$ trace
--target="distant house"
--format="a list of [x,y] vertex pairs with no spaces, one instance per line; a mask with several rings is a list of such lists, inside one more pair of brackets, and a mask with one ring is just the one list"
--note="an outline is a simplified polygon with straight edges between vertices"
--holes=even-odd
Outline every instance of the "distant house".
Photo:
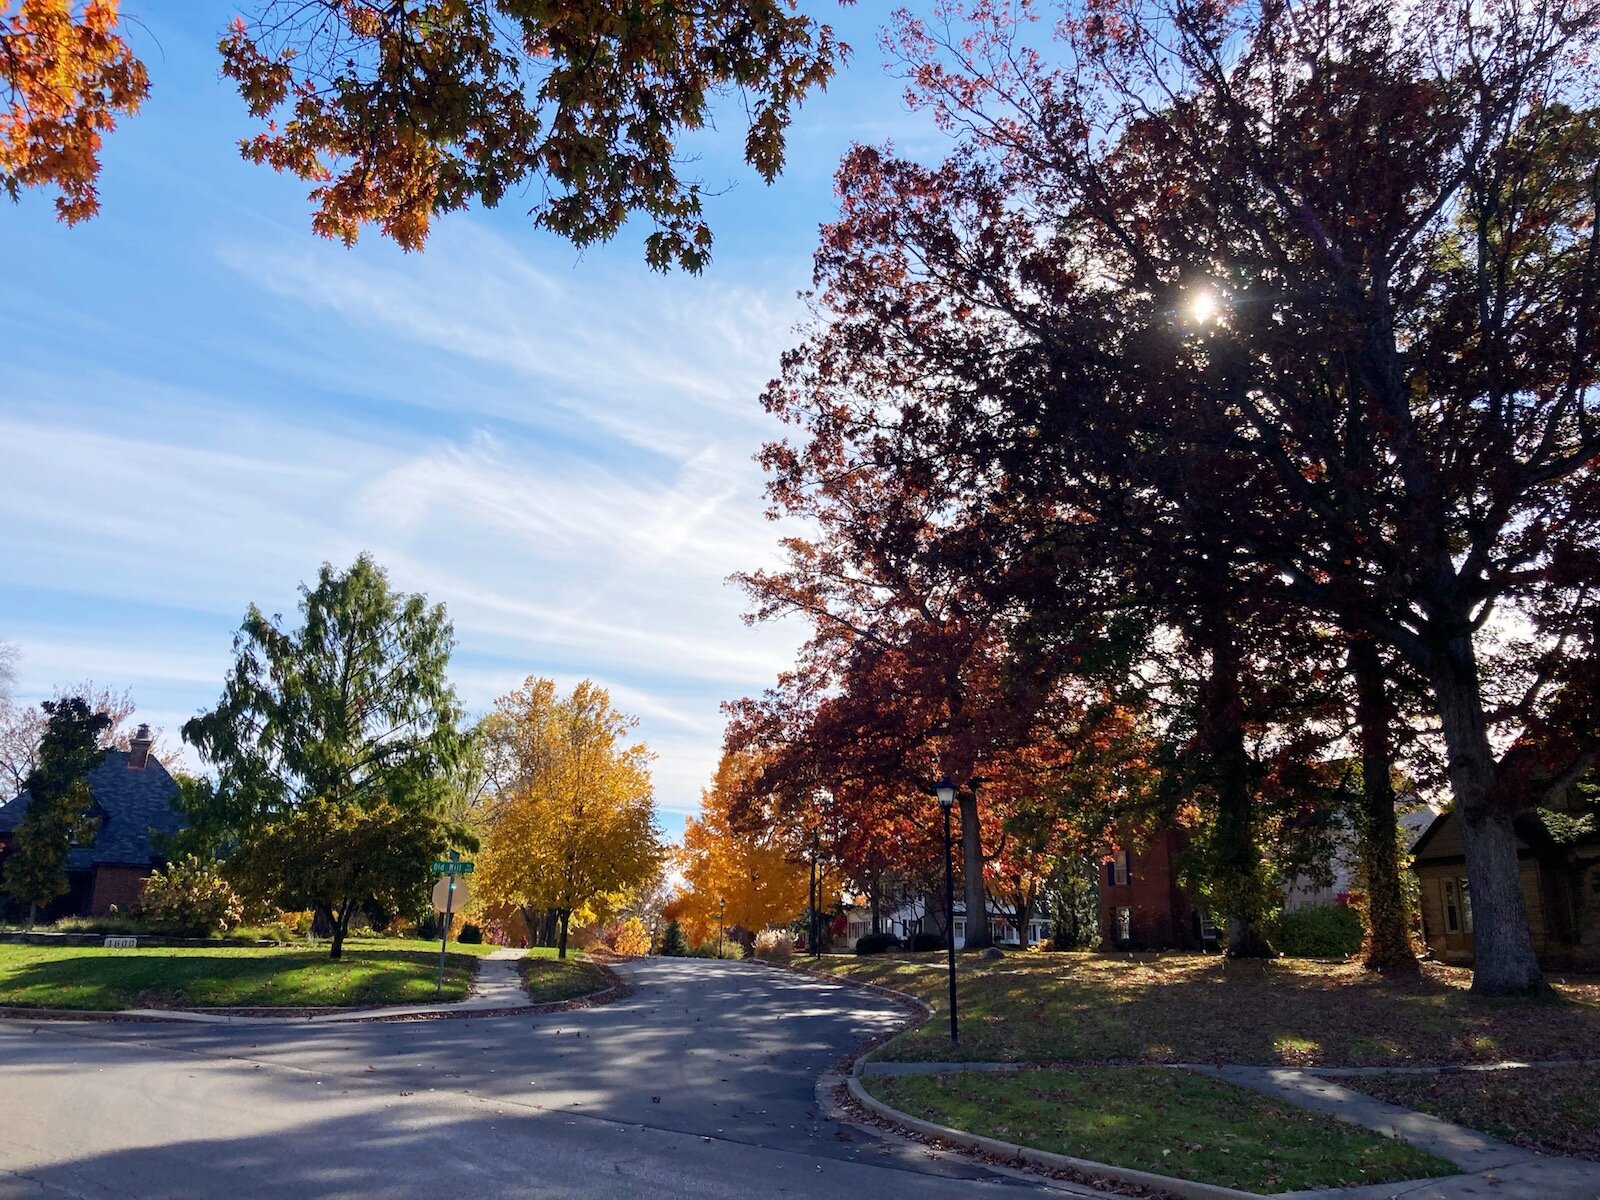
[[[48,909],[47,917],[105,914],[113,906],[126,910],[139,898],[144,880],[166,861],[157,844],[163,836],[175,833],[186,825],[186,820],[172,805],[178,794],[177,783],[151,751],[153,741],[148,726],[141,725],[127,750],[107,750],[88,778],[92,801],[91,814],[99,823],[91,845],[73,845],[68,854],[69,893]],[[0,807],[0,861],[12,850],[17,829],[30,799],[25,791]]]
[[[1284,912],[1294,912],[1305,908],[1329,906],[1340,902],[1340,897],[1358,889],[1359,850],[1358,839],[1347,821],[1338,828],[1329,879],[1314,879],[1304,873],[1289,880],[1284,889]],[[1434,810],[1410,797],[1405,802],[1420,805],[1398,814],[1397,821],[1408,849],[1415,845],[1437,815]]]
[[[942,903],[929,915],[924,899],[913,899],[881,916],[882,931],[900,938],[907,943],[919,932],[938,932],[943,926]],[[1020,947],[1024,944],[1015,926],[1000,907],[991,900],[988,914],[993,940],[997,945]],[[847,927],[845,937],[852,948],[858,939],[870,933],[872,928],[870,909],[858,903],[846,909]],[[1050,937],[1050,918],[1048,913],[1035,912],[1028,921],[1028,946],[1044,942]],[[965,946],[967,923],[965,902],[958,898],[954,904],[954,944],[958,950]]]
[[1143,849],[1117,848],[1102,859],[1099,886],[1100,928],[1104,947],[1118,949],[1202,949],[1216,944],[1218,934],[1208,915],[1195,905],[1180,883],[1178,858],[1188,845],[1188,832],[1180,828],[1168,828],[1152,838]]
[[[1600,834],[1592,833],[1567,841],[1558,841],[1535,814],[1526,814],[1515,823],[1521,888],[1536,953],[1547,965],[1600,965]],[[1459,823],[1453,811],[1437,816],[1413,849],[1413,867],[1419,879],[1424,937],[1434,957],[1443,962],[1469,964],[1474,956],[1472,904]]]

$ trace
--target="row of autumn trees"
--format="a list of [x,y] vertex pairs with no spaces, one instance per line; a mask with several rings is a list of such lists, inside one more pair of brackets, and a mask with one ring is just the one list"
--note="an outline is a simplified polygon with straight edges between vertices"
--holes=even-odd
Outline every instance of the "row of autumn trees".
[[657,876],[662,859],[645,747],[629,740],[634,721],[612,707],[606,691],[586,681],[563,697],[549,680],[533,679],[499,699],[485,719],[469,727],[446,673],[454,636],[443,607],[392,589],[382,569],[364,554],[346,572],[324,565],[314,586],[303,587],[298,627],[251,607],[235,640],[235,659],[217,706],[185,723],[183,735],[209,769],[206,777],[184,780],[181,802],[190,822],[171,850],[208,860],[248,903],[314,913],[314,929],[328,936],[336,960],[357,912],[380,923],[395,915],[417,918],[429,908],[430,864],[451,850],[481,852],[473,886],[480,908],[520,915],[535,932],[549,915],[565,955],[568,924],[575,912],[603,916]]
[[937,863],[930,791],[941,775],[957,781],[967,911],[1033,873],[1038,858],[1179,819],[1198,833],[1190,871],[1225,919],[1230,954],[1263,954],[1273,863],[1292,869],[1341,812],[1360,837],[1373,967],[1415,970],[1396,855],[1396,782],[1435,783],[1462,827],[1475,921],[1475,990],[1510,995],[1544,991],[1519,883],[1514,822],[1534,809],[1578,804],[1600,748],[1600,401],[1600,123],[1594,67],[1600,7],[1592,1],[1395,6],[1383,0],[1191,4],[1162,0],[1088,0],[1045,27],[1025,4],[945,4],[937,22],[901,15],[890,34],[915,105],[930,109],[954,142],[942,163],[857,146],[837,175],[843,208],[816,252],[813,320],[765,399],[795,435],[765,450],[774,510],[809,521],[782,569],[744,577],[759,619],[799,612],[815,630],[796,664],[766,696],[734,705],[728,745],[750,782],[735,813],[750,829],[780,824],[797,844],[820,837],[857,882]]

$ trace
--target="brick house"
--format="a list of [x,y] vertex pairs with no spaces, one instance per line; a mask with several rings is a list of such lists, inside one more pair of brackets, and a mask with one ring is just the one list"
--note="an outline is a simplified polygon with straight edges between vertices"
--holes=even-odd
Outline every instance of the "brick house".
[[[177,783],[151,751],[153,741],[148,726],[141,725],[127,750],[107,749],[88,779],[92,800],[90,813],[99,823],[91,845],[74,845],[67,856],[69,891],[43,914],[48,920],[67,915],[103,915],[113,906],[126,911],[140,896],[145,878],[166,862],[158,846],[162,837],[180,831],[188,822],[172,805],[178,794]],[[25,791],[0,807],[0,862],[11,851],[17,827],[30,799]]]
[[[1520,883],[1535,951],[1542,962],[1554,966],[1600,966],[1600,836],[1592,832],[1566,842],[1557,840],[1534,813],[1515,821]],[[1423,935],[1434,958],[1444,962],[1470,964],[1474,955],[1472,909],[1460,829],[1453,811],[1438,815],[1413,849],[1413,868],[1419,879]]]
[[1180,883],[1178,858],[1189,842],[1187,831],[1170,827],[1155,835],[1143,849],[1118,848],[1102,859],[1099,886],[1099,915],[1103,946],[1118,949],[1202,949],[1216,944],[1216,930],[1209,918],[1194,905]]

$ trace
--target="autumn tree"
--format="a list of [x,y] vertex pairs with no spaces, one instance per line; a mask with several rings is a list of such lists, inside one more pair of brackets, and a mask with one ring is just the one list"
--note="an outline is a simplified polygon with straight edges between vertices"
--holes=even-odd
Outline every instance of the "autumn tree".
[[703,791],[700,815],[686,819],[680,866],[688,886],[674,910],[693,942],[703,942],[718,928],[719,918],[726,927],[738,926],[752,934],[770,926],[786,927],[807,907],[807,868],[792,859],[782,829],[769,814],[751,806],[740,794],[741,787],[748,787],[756,767],[749,757],[724,753],[711,788]]
[[853,151],[840,174],[844,209],[817,258],[823,330],[787,364],[786,388],[841,407],[888,460],[954,489],[999,473],[1038,496],[1089,514],[1146,554],[1125,508],[1162,514],[1178,551],[1210,544],[1248,567],[1254,590],[1380,646],[1425,679],[1448,752],[1450,791],[1462,820],[1474,905],[1477,991],[1520,995],[1543,990],[1518,885],[1513,819],[1594,761],[1593,681],[1581,654],[1557,653],[1520,703],[1521,724],[1492,739],[1482,660],[1501,623],[1521,621],[1542,634],[1541,652],[1573,647],[1556,628],[1592,618],[1598,517],[1593,327],[1598,283],[1591,58],[1600,14],[1591,4],[1395,7],[1375,0],[1196,6],[1159,1],[1086,6],[1050,30],[1050,47],[1033,46],[1027,13],[982,4],[945,29],[907,17],[898,28],[916,102],[929,104],[958,140],[949,160],[930,168],[875,149]]
[[57,701],[45,701],[41,707],[47,718],[36,761],[26,780],[27,805],[16,828],[14,852],[5,859],[4,888],[13,900],[28,905],[27,928],[31,932],[39,908],[68,892],[67,859],[72,843],[92,844],[95,828],[88,776],[101,760],[98,740],[109,720],[78,697]]
[[190,823],[226,852],[224,871],[245,893],[288,908],[312,908],[331,937],[330,958],[339,959],[352,916],[364,901],[402,908],[415,906],[426,889],[429,861],[464,836],[443,818],[451,778],[466,750],[459,706],[445,673],[454,639],[444,608],[419,595],[396,592],[381,567],[364,553],[343,573],[324,563],[315,586],[301,586],[300,627],[290,628],[251,605],[234,643],[235,660],[217,707],[186,722],[182,733],[216,775],[184,793]]
[[25,187],[51,187],[58,192],[55,205],[59,218],[70,225],[91,217],[100,209],[97,188],[103,134],[115,128],[117,118],[135,114],[150,90],[146,69],[121,37],[118,0],[92,0],[80,5],[70,0],[8,0],[0,5],[0,186],[15,202]]
[[[435,216],[531,191],[534,222],[580,247],[609,239],[635,216],[650,224],[644,251],[650,266],[698,271],[708,262],[713,236],[703,214],[704,184],[685,173],[685,140],[711,123],[713,106],[722,101],[745,116],[744,158],[769,183],[782,170],[789,124],[805,97],[828,83],[846,53],[829,26],[797,12],[792,0],[699,0],[689,5],[585,0],[538,4],[517,0],[406,0],[309,5],[299,0],[253,0],[220,40],[222,67],[263,129],[239,143],[245,158],[310,182],[315,232],[350,243],[369,224],[408,249],[420,249]],[[73,222],[95,214],[101,135],[137,109],[150,90],[146,71],[121,36],[117,0],[12,0],[0,14],[0,184],[15,197],[23,186],[55,185],[61,218]]]
[[654,822],[653,792],[649,772],[650,752],[643,744],[626,742],[637,721],[615,709],[606,690],[584,680],[563,698],[549,679],[529,678],[523,686],[499,698],[481,728],[494,774],[494,792],[481,825],[484,844],[475,880],[485,902],[513,905],[531,920],[536,909],[555,912],[559,927],[558,954],[564,959],[572,915],[587,910],[600,917],[625,902],[629,891],[651,881],[664,854]]

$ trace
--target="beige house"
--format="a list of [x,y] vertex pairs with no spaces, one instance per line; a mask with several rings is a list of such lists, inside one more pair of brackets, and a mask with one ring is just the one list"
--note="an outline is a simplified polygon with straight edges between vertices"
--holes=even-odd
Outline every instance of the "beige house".
[[[1543,963],[1560,966],[1600,966],[1600,835],[1591,834],[1569,841],[1558,841],[1535,815],[1530,814],[1516,821],[1521,884],[1535,950]],[[1438,816],[1413,848],[1413,865],[1420,882],[1423,934],[1434,959],[1449,963],[1470,964],[1474,955],[1472,904],[1459,825],[1452,811]]]

